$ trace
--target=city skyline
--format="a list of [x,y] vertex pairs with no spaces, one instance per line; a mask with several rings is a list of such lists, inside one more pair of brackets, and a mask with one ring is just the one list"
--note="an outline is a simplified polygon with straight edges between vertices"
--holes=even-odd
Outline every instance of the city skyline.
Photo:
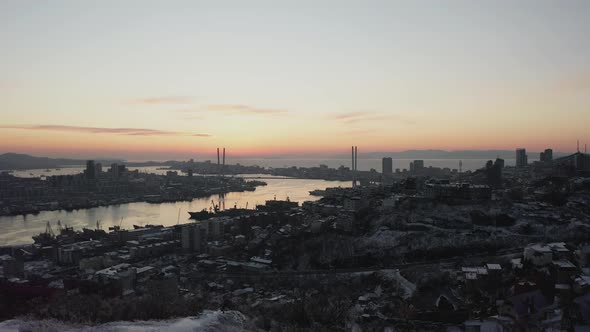
[[94,7],[73,1],[59,1],[50,5],[10,1],[0,4],[0,39],[3,43],[0,85],[0,152],[15,152],[54,157],[124,157],[133,160],[180,158],[211,153],[216,146],[226,146],[233,156],[316,153],[346,153],[347,146],[358,145],[363,152],[421,149],[465,150],[513,149],[524,147],[529,151],[575,151],[576,139],[583,145],[588,139],[590,76],[590,48],[585,41],[590,4],[582,1],[460,2],[324,2],[320,3],[222,2],[214,5],[202,2],[155,2],[145,7],[142,2],[106,2]]

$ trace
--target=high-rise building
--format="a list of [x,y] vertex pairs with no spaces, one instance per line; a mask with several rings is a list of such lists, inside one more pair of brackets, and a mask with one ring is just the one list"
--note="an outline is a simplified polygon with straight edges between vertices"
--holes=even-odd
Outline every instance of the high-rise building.
[[502,170],[504,166],[504,160],[500,158],[496,158],[495,162],[489,161],[486,165],[485,171],[487,178],[488,184],[493,187],[501,187],[502,183]]
[[95,179],[95,164],[93,160],[88,160],[86,164],[85,177],[88,179]]
[[115,163],[114,162],[111,166],[110,170],[111,176],[115,177],[119,177],[119,165]]
[[101,176],[102,172],[102,164],[100,163],[96,163],[95,166],[95,177],[97,178]]
[[224,225],[223,220],[217,219],[207,219],[209,220],[204,220],[200,223],[198,224],[205,234],[208,239],[218,239],[223,236],[224,232]]
[[526,153],[526,149],[522,148],[518,148],[517,150],[516,148],[516,167],[526,167],[528,163],[528,158]]
[[423,169],[424,167],[424,160],[414,160],[413,165],[414,171],[418,171]]
[[193,252],[200,252],[205,244],[205,230],[197,224],[190,224],[182,226],[181,231],[181,243],[183,250]]
[[392,174],[393,172],[393,167],[392,158],[390,157],[386,157],[382,158],[382,174]]
[[553,158],[553,153],[552,149],[545,149],[545,151],[540,153],[540,161],[544,163],[548,163],[552,162]]

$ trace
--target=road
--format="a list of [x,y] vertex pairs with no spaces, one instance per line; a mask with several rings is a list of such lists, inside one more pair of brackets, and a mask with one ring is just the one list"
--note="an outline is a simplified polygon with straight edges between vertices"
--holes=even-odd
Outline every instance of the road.
[[237,272],[215,271],[199,271],[197,274],[208,276],[226,277],[230,278],[235,277],[247,277],[251,276],[262,277],[277,277],[294,276],[317,275],[343,274],[352,273],[363,273],[376,272],[384,270],[400,270],[412,267],[429,266],[429,265],[454,263],[468,259],[492,256],[497,257],[521,253],[523,252],[524,247],[512,248],[499,250],[493,255],[487,253],[483,253],[466,256],[457,256],[450,258],[418,262],[398,264],[386,266],[379,266],[354,268],[336,269],[305,270],[303,271],[279,271],[259,272],[251,271]]

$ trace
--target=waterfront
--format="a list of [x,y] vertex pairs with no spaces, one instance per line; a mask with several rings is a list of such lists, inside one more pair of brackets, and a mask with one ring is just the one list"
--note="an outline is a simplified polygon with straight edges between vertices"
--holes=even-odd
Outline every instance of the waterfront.
[[[263,167],[283,168],[288,167],[316,167],[321,164],[326,165],[331,168],[337,168],[341,166],[350,167],[351,159],[299,159],[270,158],[266,159],[236,159],[231,163],[239,163],[246,166],[257,165]],[[420,158],[410,159],[393,159],[393,170],[398,168],[401,170],[410,168],[410,163],[417,159],[424,160],[425,167],[434,167],[455,169],[459,169],[459,161],[462,161],[462,169],[465,171],[469,170],[473,171],[484,167],[487,161],[494,158],[485,159],[424,159]],[[382,158],[358,158],[358,170],[363,171],[367,171],[374,169],[381,173],[382,167]],[[515,159],[506,158],[505,161],[505,166],[515,166]]]
[[[228,160],[228,164],[238,163],[242,165],[249,166],[255,165],[268,168],[309,167],[316,167],[322,164],[332,168],[337,168],[341,166],[350,167],[350,160],[346,159],[272,159],[242,159]],[[462,161],[462,169],[465,171],[471,170],[472,171],[484,167],[488,159],[424,159],[425,167],[434,167],[455,169],[459,169],[459,161]],[[16,170],[12,171],[12,175],[20,177],[40,177],[56,175],[74,175],[83,172],[84,166],[65,166],[59,169],[44,169]],[[377,158],[358,159],[359,166],[358,169],[362,171],[367,171],[374,169],[381,173],[382,164],[382,160]],[[141,173],[166,174],[167,166],[147,166],[145,167],[127,167],[132,171],[137,170]],[[393,159],[393,169],[409,169],[409,165],[414,159]],[[515,160],[513,159],[505,159],[505,166],[515,166]],[[179,175],[186,175],[180,172]]]
[[222,199],[217,195],[206,198],[200,198],[189,201],[169,203],[152,204],[143,202],[115,205],[71,211],[44,211],[36,215],[14,216],[0,217],[0,246],[32,243],[32,236],[44,231],[48,220],[52,224],[54,232],[57,232],[57,220],[80,231],[83,227],[90,228],[95,228],[98,219],[104,229],[122,223],[122,228],[131,228],[135,225],[157,224],[168,225],[174,225],[179,221],[184,224],[189,221],[188,211],[199,211],[211,207],[211,200],[223,207],[230,208],[236,205],[243,208],[248,204],[248,208],[252,208],[257,204],[262,204],[267,200],[276,198],[282,200],[289,198],[300,203],[307,200],[316,200],[320,198],[309,195],[309,191],[316,189],[324,189],[328,187],[349,187],[352,183],[346,182],[299,179],[275,179],[265,179],[267,186],[258,187],[252,192],[234,192],[227,194]]
[[[18,177],[46,177],[60,175],[74,175],[82,173],[86,167],[80,166],[66,166],[56,169],[38,169],[16,170],[11,171],[11,174]],[[141,173],[148,173],[162,175],[166,174],[167,170],[165,166],[163,167],[157,166],[147,166],[145,167],[128,167],[129,171],[133,171],[137,170]],[[183,175],[181,172],[179,175]]]

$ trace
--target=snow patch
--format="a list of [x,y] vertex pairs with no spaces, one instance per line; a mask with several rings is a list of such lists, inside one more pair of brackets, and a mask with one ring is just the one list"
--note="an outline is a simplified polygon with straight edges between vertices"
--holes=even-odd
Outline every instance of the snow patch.
[[53,320],[37,320],[25,321],[21,319],[5,321],[0,323],[0,332],[100,332],[158,332],[162,331],[179,332],[194,332],[198,331],[209,332],[241,331],[245,332],[250,330],[246,327],[247,318],[241,313],[236,311],[205,311],[200,316],[194,317],[188,317],[174,320],[154,321],[136,321],[132,322],[126,321],[114,322],[92,326],[80,324],[70,324]]

